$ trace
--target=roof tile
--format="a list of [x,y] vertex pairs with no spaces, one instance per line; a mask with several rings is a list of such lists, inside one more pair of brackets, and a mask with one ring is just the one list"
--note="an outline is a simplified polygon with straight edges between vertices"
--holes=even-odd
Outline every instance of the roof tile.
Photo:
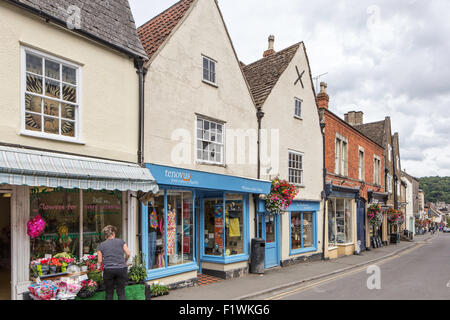
[[263,105],[275,86],[279,79],[286,69],[292,60],[301,44],[299,43],[292,46],[246,66],[242,67],[244,73],[249,85],[257,107]]
[[63,21],[68,21],[69,15],[69,7],[74,6],[80,8],[81,30],[87,32],[109,44],[122,48],[124,50],[139,56],[145,57],[146,55],[137,35],[135,23],[128,0],[26,0],[10,0],[20,5],[25,5],[41,11],[46,14]]
[[181,0],[157,16],[138,28],[138,34],[148,57],[151,58],[171,34],[173,30],[183,18],[195,0]]

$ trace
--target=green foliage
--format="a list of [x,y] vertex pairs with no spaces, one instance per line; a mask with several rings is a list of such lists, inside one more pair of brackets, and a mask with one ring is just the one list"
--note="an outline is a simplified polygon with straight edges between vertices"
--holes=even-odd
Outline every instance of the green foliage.
[[158,284],[152,284],[151,287],[151,294],[154,296],[161,296],[169,292],[169,288],[166,286]]
[[423,178],[419,178],[420,189],[422,189],[425,193],[425,202],[433,202],[443,201],[450,204],[450,177],[425,177]]
[[104,281],[103,279],[102,272],[99,270],[94,270],[96,271],[92,271],[87,274],[89,280],[93,280],[94,281],[100,286],[102,285]]
[[143,263],[143,253],[140,253],[133,257],[133,263],[129,270],[128,275],[129,279],[137,283],[140,283],[141,281],[145,281],[147,277],[147,273],[145,265]]

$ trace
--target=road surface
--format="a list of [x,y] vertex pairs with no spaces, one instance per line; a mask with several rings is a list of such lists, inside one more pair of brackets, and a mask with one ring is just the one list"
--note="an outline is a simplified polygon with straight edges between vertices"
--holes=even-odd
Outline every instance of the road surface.
[[278,292],[273,293],[263,298],[269,300],[388,300],[392,299],[405,300],[450,300],[450,234],[439,233],[436,237],[426,242],[419,243],[414,247],[400,254],[379,262],[370,268],[364,267],[346,272],[346,273],[314,282],[301,285]]

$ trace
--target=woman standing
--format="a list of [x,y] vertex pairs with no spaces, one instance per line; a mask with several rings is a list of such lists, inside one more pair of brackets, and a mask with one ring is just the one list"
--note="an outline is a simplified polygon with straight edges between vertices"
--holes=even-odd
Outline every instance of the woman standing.
[[113,300],[114,294],[114,289],[116,289],[117,295],[119,300],[126,300],[125,292],[125,288],[128,281],[128,272],[127,263],[130,257],[130,252],[124,240],[115,238],[117,232],[117,228],[113,226],[106,226],[103,230],[106,240],[99,245],[98,250],[98,262],[99,264],[103,263],[104,267],[103,275],[105,286],[106,296],[106,300]]

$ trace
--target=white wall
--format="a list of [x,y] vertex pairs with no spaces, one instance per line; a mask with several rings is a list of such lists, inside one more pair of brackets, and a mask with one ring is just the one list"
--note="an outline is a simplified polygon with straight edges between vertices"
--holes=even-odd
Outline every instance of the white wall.
[[[279,160],[279,170],[270,172],[270,178],[278,177],[288,180],[289,150],[300,152],[304,154],[304,183],[296,200],[311,200],[320,201],[323,188],[323,140],[320,127],[320,120],[310,77],[309,76],[309,69],[303,45],[302,43],[291,63],[281,77],[263,106],[264,117],[262,124],[264,130],[280,129]],[[302,107],[302,120],[294,118],[294,97],[303,100]],[[300,83],[294,84],[297,78],[296,65],[301,72],[306,71],[303,77],[304,90]],[[276,168],[278,164],[273,162],[261,169],[262,178],[269,178],[266,168]]]
[[[229,129],[257,129],[256,112],[248,88],[214,0],[199,0],[185,20],[174,33],[151,63],[146,79],[145,128],[145,162],[150,163],[245,177],[257,178],[256,163],[233,164],[229,162],[224,166],[203,165],[195,162],[196,113],[226,122],[225,127]],[[218,88],[202,82],[202,54],[217,61],[216,70]],[[174,149],[180,146],[180,141],[172,140],[172,136],[177,130],[188,134],[188,140],[184,140],[181,145],[185,147],[188,155],[188,161],[179,163],[180,156],[171,157]],[[256,142],[250,146],[256,151]]]
[[[0,27],[1,31],[0,66],[1,73],[0,82],[1,91],[0,100],[1,115],[0,122],[0,130],[1,142],[72,153],[89,156],[106,158],[133,162],[137,162],[138,134],[137,130],[138,120],[138,78],[132,59],[62,28],[46,22],[27,12],[1,1],[0,6]],[[82,139],[86,144],[75,144],[25,136],[20,134],[22,122],[22,99],[21,86],[22,80],[21,45],[29,47],[76,64],[81,65],[81,81]]]

